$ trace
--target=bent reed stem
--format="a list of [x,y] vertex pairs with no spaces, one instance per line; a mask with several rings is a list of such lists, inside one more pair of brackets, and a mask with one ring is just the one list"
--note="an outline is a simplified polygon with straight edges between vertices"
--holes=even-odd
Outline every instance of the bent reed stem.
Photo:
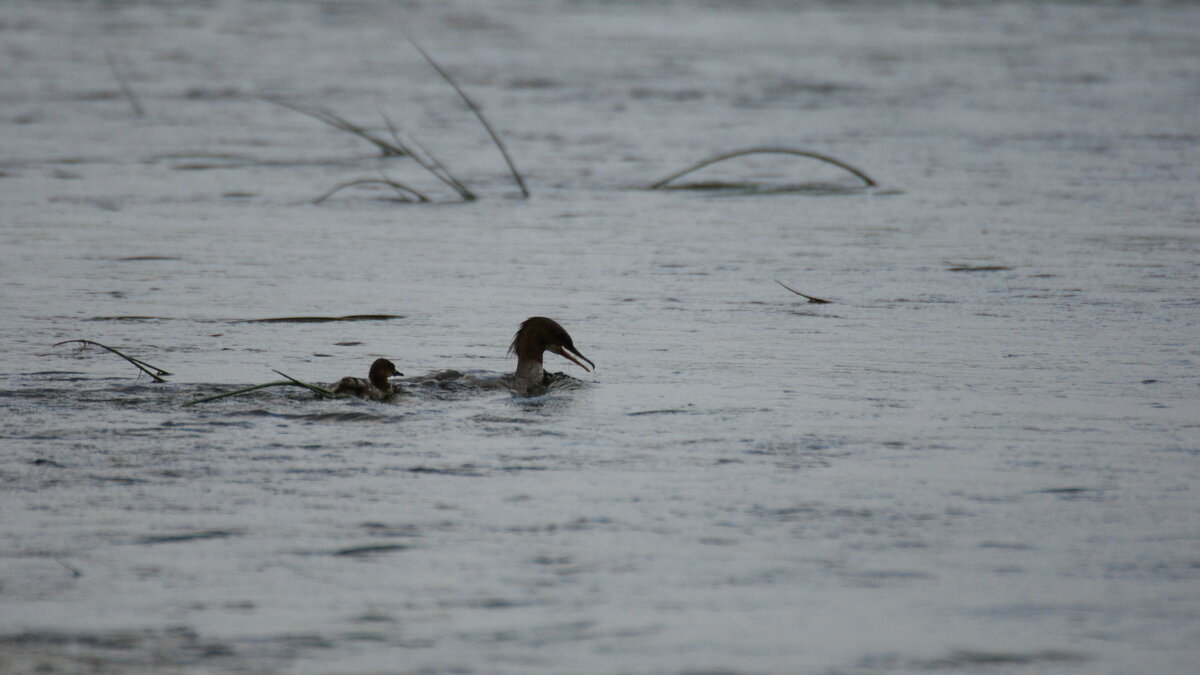
[[834,157],[815,152],[784,147],[760,146],[723,153],[707,158],[673,174],[651,185],[649,189],[659,189],[679,178],[695,171],[716,163],[742,156],[754,154],[782,154],[806,157],[816,159],[843,169],[861,179],[867,187],[876,187],[877,183],[872,178],[862,171]]
[[165,382],[162,376],[170,376],[172,373],[125,354],[114,348],[91,340],[83,339],[75,339],[56,343],[52,346],[58,346],[70,343],[79,343],[85,346],[90,345],[98,346],[111,352],[117,355],[131,363],[141,371],[149,375],[156,382]]

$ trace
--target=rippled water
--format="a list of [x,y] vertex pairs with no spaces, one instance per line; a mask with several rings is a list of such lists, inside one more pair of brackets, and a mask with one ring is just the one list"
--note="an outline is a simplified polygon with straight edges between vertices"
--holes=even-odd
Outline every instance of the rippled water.
[[[1200,368],[1200,221],[1197,200],[1199,9],[1193,4],[690,3],[510,2],[6,3],[0,26],[3,61],[0,246],[0,672],[859,673],[938,672],[1191,673],[1200,657]],[[515,365],[504,353],[518,322],[532,314],[555,317],[599,368],[590,375],[551,355],[546,364],[580,380],[530,400],[490,385]],[[481,199],[465,204],[406,159],[378,157],[367,143],[260,98],[264,93],[327,109],[386,136],[382,113],[435,152]],[[391,358],[411,379],[411,394],[393,403],[318,399],[297,388],[278,388],[187,407],[196,398],[289,375],[319,384],[364,374],[374,357]],[[769,144],[828,153],[868,172],[879,188],[813,160],[767,155],[731,160],[684,179],[740,188],[650,191],[645,186],[713,153]],[[493,145],[454,93],[403,40],[413,34],[482,106],[507,142],[534,195],[522,201]],[[437,204],[396,204],[393,193],[360,185],[311,205],[326,190],[383,173],[429,194]],[[76,338],[105,343],[173,373],[157,384],[103,349],[52,344]],[[145,114],[137,117],[114,72],[134,91]],[[469,378],[418,384],[447,368]],[[832,302],[812,305],[774,281]],[[355,321],[262,321],[352,315]]]

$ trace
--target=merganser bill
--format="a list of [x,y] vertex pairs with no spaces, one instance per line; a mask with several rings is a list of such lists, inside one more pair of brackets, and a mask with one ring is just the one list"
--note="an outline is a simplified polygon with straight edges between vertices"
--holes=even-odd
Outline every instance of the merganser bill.
[[[520,326],[514,337],[509,349],[509,354],[515,354],[518,359],[514,381],[514,389],[519,396],[536,396],[544,393],[551,377],[543,369],[543,352],[549,351],[565,358],[588,371],[595,369],[595,364],[582,354],[574,347],[572,338],[563,327],[553,320],[545,317],[532,317],[525,320]],[[578,360],[576,356],[590,364],[590,369]]]
[[368,378],[344,377],[331,388],[334,394],[359,397],[380,401],[385,401],[402,392],[400,388],[392,384],[388,379],[393,376],[400,376],[404,374],[397,371],[395,365],[389,360],[380,358],[374,361],[370,368]]

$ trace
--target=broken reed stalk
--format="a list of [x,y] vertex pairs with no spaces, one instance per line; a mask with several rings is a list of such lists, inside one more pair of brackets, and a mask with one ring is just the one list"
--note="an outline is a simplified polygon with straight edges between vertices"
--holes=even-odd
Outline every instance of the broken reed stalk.
[[136,94],[128,83],[127,79],[124,74],[118,67],[114,58],[111,53],[105,52],[105,58],[108,66],[112,74],[123,94],[131,106],[136,116],[141,117],[145,117],[145,112]]
[[172,373],[125,354],[113,348],[103,344],[89,340],[83,339],[76,339],[56,343],[52,346],[58,346],[70,343],[79,343],[84,346],[93,345],[103,348],[117,355],[131,363],[141,371],[147,374],[156,382],[166,382],[161,376],[170,376]]
[[783,147],[753,147],[719,154],[696,163],[661,180],[651,185],[648,189],[659,189],[681,177],[715,163],[742,156],[754,154],[782,154],[806,157],[816,159],[843,169],[861,179],[867,187],[876,187],[877,183],[864,172],[840,160],[829,156],[814,152]]
[[447,71],[443,68],[410,36],[406,36],[410,43],[423,57],[429,64],[455,91],[477,118],[500,152],[508,167],[524,198],[528,198],[530,194],[522,177],[503,142],[483,114],[481,110],[450,75]]
[[795,294],[806,298],[810,303],[821,304],[829,304],[830,301],[814,297],[800,292],[790,287],[778,280],[774,281],[787,290]]
[[417,202],[428,202],[429,200],[425,195],[414,189],[397,182],[385,178],[379,179],[362,179],[351,181],[337,185],[313,201],[313,205],[318,205],[336,193],[344,189],[358,185],[369,184],[380,184],[387,185],[395,189],[400,195],[401,200],[408,202],[413,202],[414,200],[404,196],[405,191],[415,197]]

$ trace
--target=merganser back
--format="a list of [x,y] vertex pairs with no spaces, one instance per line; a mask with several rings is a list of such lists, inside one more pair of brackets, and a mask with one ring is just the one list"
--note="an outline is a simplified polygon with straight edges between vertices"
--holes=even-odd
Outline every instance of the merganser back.
[[[546,317],[532,317],[525,320],[520,326],[514,337],[509,349],[509,354],[515,354],[518,359],[514,381],[514,388],[517,394],[523,396],[535,396],[544,393],[546,387],[549,383],[549,377],[545,372],[543,366],[543,352],[550,351],[563,357],[588,371],[595,368],[595,364],[585,357],[574,347],[572,338],[563,327],[556,322]],[[576,356],[591,365],[590,369],[574,357]]]
[[370,368],[368,378],[347,377],[343,378],[332,387],[332,392],[339,395],[352,396],[381,401],[387,400],[403,390],[389,382],[389,378],[393,376],[400,376],[404,374],[397,371],[395,365],[389,360],[380,358],[374,361]]

